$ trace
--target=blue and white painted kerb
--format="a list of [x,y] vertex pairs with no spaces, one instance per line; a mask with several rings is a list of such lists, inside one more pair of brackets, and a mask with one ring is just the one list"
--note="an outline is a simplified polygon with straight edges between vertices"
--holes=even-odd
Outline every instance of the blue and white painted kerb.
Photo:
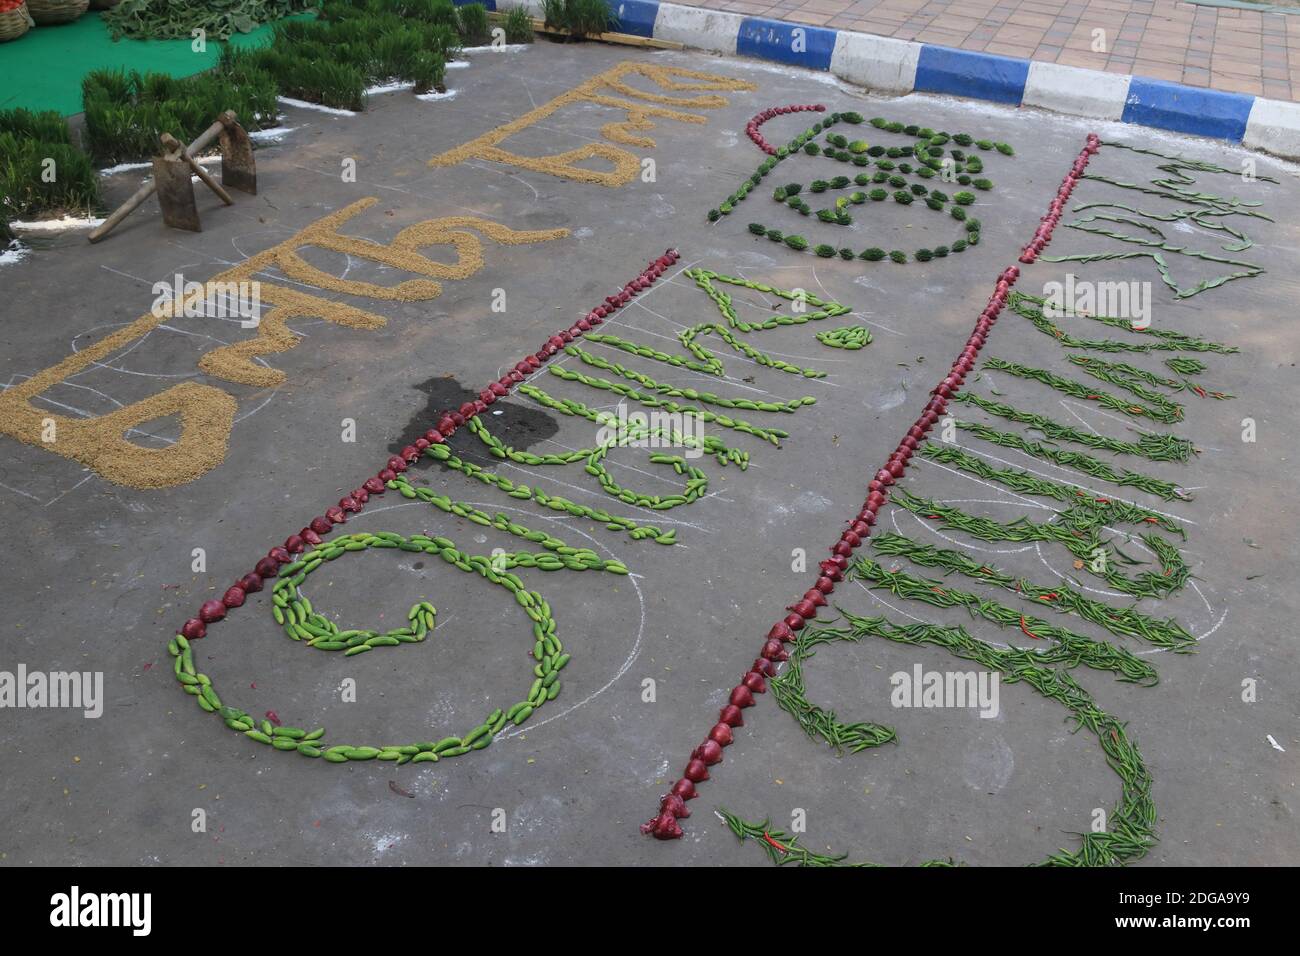
[[[853,84],[884,93],[929,92],[980,99],[1012,106],[1029,106],[1066,114],[1116,121],[1226,140],[1300,161],[1300,104],[1176,84],[1152,79],[1018,59],[939,46],[649,0],[605,0],[618,20],[617,31],[681,43],[689,48],[750,57],[827,72]],[[524,6],[540,17],[540,0],[495,0],[497,8]]]

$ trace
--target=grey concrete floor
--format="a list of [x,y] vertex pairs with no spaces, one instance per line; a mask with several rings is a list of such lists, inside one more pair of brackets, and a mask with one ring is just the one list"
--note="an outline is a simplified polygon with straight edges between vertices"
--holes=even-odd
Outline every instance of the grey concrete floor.
[[[810,696],[847,718],[894,725],[900,743],[839,760],[763,696],[701,793],[682,842],[661,844],[637,833],[759,648],[767,627],[811,580],[791,570],[793,548],[818,561],[959,347],[1002,270],[1030,236],[1088,131],[1237,168],[1247,154],[1221,144],[925,96],[875,98],[811,74],[698,55],[544,43],[514,56],[481,55],[450,77],[457,97],[431,104],[387,93],[354,119],[288,108],[285,140],[258,152],[261,193],[225,210],[203,200],[204,233],[167,232],[150,207],[99,246],[66,237],[1,270],[0,383],[14,384],[147,311],[159,279],[207,277],[364,195],[380,200],[345,231],[382,242],[414,221],[477,214],[520,228],[569,227],[571,238],[530,246],[486,246],[486,268],[428,303],[363,303],[389,317],[385,329],[364,332],[306,320],[296,349],[267,358],[288,380],[273,390],[224,385],[240,402],[225,462],[192,484],[144,492],[110,484],[58,455],[0,438],[0,491],[6,504],[0,670],[102,670],[107,710],[97,721],[63,709],[0,713],[0,861],[10,864],[763,864],[711,814],[718,804],[786,828],[796,807],[807,811],[808,843],[893,865],[946,856],[971,864],[1021,865],[1067,846],[1120,791],[1093,738],[1069,735],[1062,709],[1020,687],[1005,687],[1000,718],[985,721],[969,711],[891,709],[887,675],[913,665],[952,670],[954,658],[875,642],[823,649],[809,669]],[[748,471],[703,461],[712,483],[704,501],[653,517],[678,530],[676,547],[633,542],[592,522],[563,519],[431,466],[415,470],[439,490],[626,561],[633,576],[532,572],[554,609],[571,659],[558,700],[483,752],[431,766],[331,765],[258,747],[203,716],[172,679],[165,644],[176,626],[265,552],[379,467],[386,455],[625,281],[670,244],[684,254],[678,268],[607,330],[673,351],[676,330],[715,313],[679,268],[694,264],[846,302],[876,341],[855,354],[822,348],[809,325],[763,335],[760,347],[831,373],[815,382],[761,368],[726,350],[727,391],[818,400],[778,423],[792,433],[781,449],[725,432],[718,436],[753,453]],[[1185,521],[1195,586],[1147,610],[1177,618],[1202,640],[1198,655],[1148,654],[1162,680],[1149,689],[1081,669],[1074,673],[1105,709],[1126,720],[1154,775],[1160,841],[1145,865],[1298,863],[1295,486],[1297,181],[1292,168],[1258,157],[1280,186],[1204,174],[1195,188],[1260,200],[1276,221],[1248,223],[1264,275],[1175,302],[1147,262],[1078,267],[1080,276],[1155,282],[1154,324],[1240,345],[1241,355],[1209,355],[1205,382],[1239,397],[1227,403],[1187,399],[1187,420],[1176,428],[1203,450],[1190,465],[1123,463],[1196,489],[1195,501],[1172,504],[1082,478],[1082,485],[1166,510]],[[350,556],[308,582],[314,603],[346,625],[374,624],[425,596],[440,608],[439,628],[425,644],[345,660],[296,646],[275,627],[264,592],[197,644],[199,664],[237,706],[330,731],[332,740],[408,741],[464,731],[531,682],[527,622],[487,587],[400,551]],[[1015,158],[986,157],[996,190],[979,198],[984,242],[957,257],[903,267],[801,257],[745,232],[747,221],[773,219],[769,185],[840,171],[822,159],[791,159],[728,219],[710,226],[703,216],[762,159],[742,130],[758,109],[800,101],[1011,142]],[[610,189],[481,162],[430,170],[428,158],[526,112],[619,60],[645,58],[753,81],[699,127],[663,120],[652,133],[658,179]],[[97,414],[190,378],[203,351],[248,333],[202,318],[163,331],[41,399]],[[390,494],[347,527],[447,535],[484,553],[519,542]],[[950,219],[892,203],[864,209],[853,243],[907,249],[956,239]],[[905,487],[1003,518],[1049,514],[1003,490],[918,460]],[[537,454],[591,444],[594,428],[513,396],[491,423]],[[968,387],[1054,417],[1122,435],[1128,424],[995,372]],[[616,111],[576,103],[519,139],[522,148],[559,150],[595,140]],[[853,612],[957,623],[994,642],[1015,638],[964,617],[842,586],[835,598]],[[984,353],[1066,371],[1057,346],[1008,314]],[[1039,582],[1071,570],[1064,550],[1044,548],[990,558]],[[1156,176],[1156,158],[1104,149],[1091,169],[1133,182]],[[652,491],[672,490],[635,449],[611,456],[617,478]],[[596,506],[600,488],[577,466],[538,484]],[[1067,268],[1045,262],[1025,269],[1020,288],[1037,292]],[[1065,481],[1062,470],[987,444],[975,449]],[[1103,248],[1100,240],[1059,229],[1051,253]],[[881,522],[933,543],[944,542],[897,509]],[[312,262],[357,277],[367,268],[316,250]],[[593,391],[541,376],[552,394],[593,402]],[[777,143],[809,125],[797,115],[765,127]],[[628,361],[666,380],[708,389],[702,378]],[[741,313],[770,313],[766,297],[736,292]],[[1076,200],[1130,197],[1085,184]],[[207,573],[190,573],[193,548],[207,550]],[[357,703],[339,702],[343,679],[357,681]],[[340,163],[356,158],[358,182],[341,182]],[[339,441],[342,419],[356,419],[356,443]],[[1177,263],[1181,278],[1211,275],[1209,267]],[[1257,443],[1239,440],[1245,417],[1257,421]],[[139,179],[119,175],[111,196],[126,195]],[[493,289],[506,290],[507,312],[491,312]],[[1258,680],[1258,701],[1241,701],[1246,679]],[[493,809],[504,810],[505,833],[492,832]],[[645,680],[656,681],[656,702],[642,702]],[[174,421],[149,430],[174,439]],[[208,832],[190,828],[201,807]]]

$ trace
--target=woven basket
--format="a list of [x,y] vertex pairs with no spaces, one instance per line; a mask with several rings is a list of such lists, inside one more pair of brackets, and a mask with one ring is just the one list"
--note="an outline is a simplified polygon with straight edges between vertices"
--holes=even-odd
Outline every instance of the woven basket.
[[17,39],[26,33],[33,24],[25,4],[21,4],[12,10],[0,12],[0,42]]
[[77,19],[85,13],[89,4],[89,0],[28,0],[27,6],[33,20],[38,25],[51,25],[71,22]]

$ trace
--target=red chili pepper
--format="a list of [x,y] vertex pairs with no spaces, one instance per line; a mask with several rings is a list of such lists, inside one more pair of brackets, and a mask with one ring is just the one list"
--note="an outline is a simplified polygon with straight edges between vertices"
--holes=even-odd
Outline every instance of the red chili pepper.
[[1105,504],[1109,504],[1111,500],[1103,498],[1099,498],[1095,499],[1095,503]]
[[782,853],[789,853],[788,848],[772,838],[768,833],[764,832],[763,835],[764,840],[770,845]]
[[1148,523],[1158,523],[1158,519],[1154,517],[1147,517],[1142,520]]
[[1192,388],[1201,398],[1207,397],[1207,394],[1205,390],[1199,386],[1193,384]]
[[1025,616],[1020,616],[1020,628],[1024,634],[1033,639],[1038,640],[1042,640],[1042,638],[1032,633],[1028,628]]
[[1049,602],[1058,598],[1057,594],[1053,592],[1039,597],[1040,600],[1049,601]]

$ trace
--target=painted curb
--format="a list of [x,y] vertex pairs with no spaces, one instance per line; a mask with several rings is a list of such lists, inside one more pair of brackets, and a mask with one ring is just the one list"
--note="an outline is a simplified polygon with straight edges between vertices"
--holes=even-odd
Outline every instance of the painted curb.
[[1279,156],[1290,158],[1300,157],[1300,104],[1259,98],[1255,98],[1247,123],[1243,144],[1248,147]]
[[823,71],[829,71],[838,31],[757,17],[746,17],[741,25],[737,41],[737,54]]
[[922,44],[866,34],[840,31],[836,40],[830,64],[830,73],[847,81],[870,89],[902,94],[914,90]]
[[[680,43],[691,49],[744,56],[822,71],[869,90],[895,95],[928,92],[1038,108],[1067,115],[1116,121],[1223,140],[1292,160],[1300,160],[1300,104],[1167,82],[1154,79],[1000,56],[896,39],[650,0],[605,0],[620,22],[620,32]],[[494,0],[496,9],[524,6],[540,16],[540,0]]]
[[1242,94],[1196,88],[1135,76],[1130,85],[1122,120],[1126,122],[1240,142],[1244,136],[1255,97]]
[[1106,73],[1071,66],[1031,61],[1026,81],[1021,105],[1037,107],[1055,112],[1114,121],[1120,121],[1123,116],[1131,79],[1130,75]]
[[737,55],[737,40],[744,18],[741,14],[708,10],[701,8],[661,3],[653,34],[655,38],[680,43],[692,48],[729,55]]
[[660,6],[658,0],[606,0],[607,5],[618,19],[618,25],[614,28],[619,32],[647,38],[655,37],[655,28]]
[[1016,106],[1021,105],[1029,70],[1029,61],[927,44],[923,44],[917,69],[915,91],[971,97]]

